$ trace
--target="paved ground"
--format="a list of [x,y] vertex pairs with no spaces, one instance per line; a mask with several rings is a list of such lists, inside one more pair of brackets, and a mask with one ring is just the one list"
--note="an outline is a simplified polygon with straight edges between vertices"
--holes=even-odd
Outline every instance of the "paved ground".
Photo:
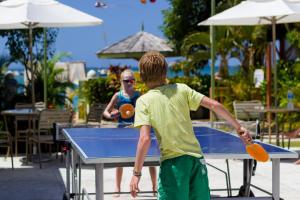
[[[20,157],[14,159],[15,163],[15,170],[10,170],[10,160],[0,157],[0,199],[9,200],[61,200],[65,189],[65,165],[58,160],[54,159],[50,162],[44,164],[43,169],[39,169],[37,164],[24,165],[19,161]],[[292,163],[296,160],[283,160],[281,164],[281,186],[281,197],[286,200],[298,200],[300,192],[300,166]],[[271,192],[271,163],[263,163],[258,166],[256,173],[252,180],[254,184]],[[239,160],[230,160],[232,188],[238,188],[242,183],[242,162]],[[208,166],[210,183],[210,188],[225,188],[225,182],[224,175],[211,167]],[[83,186],[90,192],[94,192],[94,170],[89,167],[85,167],[83,171]],[[105,183],[104,188],[106,192],[114,192],[114,177],[115,169],[105,169]],[[140,186],[141,191],[151,190],[151,184],[149,176],[148,169],[144,167],[143,174]],[[125,168],[122,184],[123,191],[128,191],[130,178],[132,173],[132,168]],[[222,169],[226,170],[226,163],[222,160],[207,160],[207,162]],[[128,194],[123,194],[118,198],[112,197],[112,195],[106,195],[105,200],[126,200],[131,199]],[[151,194],[144,195],[136,199],[150,200],[157,199]],[[262,192],[252,189],[256,196],[267,196]],[[217,196],[222,195],[226,196],[226,192],[212,192],[212,194]],[[233,195],[238,193],[234,190]]]

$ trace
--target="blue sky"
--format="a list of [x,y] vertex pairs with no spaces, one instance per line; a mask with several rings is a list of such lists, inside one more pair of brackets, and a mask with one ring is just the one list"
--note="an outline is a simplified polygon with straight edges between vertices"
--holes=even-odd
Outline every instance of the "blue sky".
[[103,0],[109,6],[106,8],[96,8],[94,5],[96,0],[61,0],[60,2],[102,19],[105,22],[101,25],[93,27],[73,28],[68,28],[60,29],[59,32],[56,44],[56,50],[59,52],[70,52],[74,61],[86,61],[88,67],[105,67],[110,65],[108,64],[122,64],[120,65],[128,64],[134,66],[138,65],[136,61],[131,59],[121,60],[101,59],[97,58],[95,53],[105,47],[141,30],[142,23],[144,23],[145,31],[164,38],[163,34],[159,27],[163,24],[163,16],[161,11],[168,8],[170,4],[165,0],[158,0],[154,3],[141,4],[139,0]]
[[[101,0],[109,6],[106,8],[96,8],[94,5],[97,0],[59,0],[60,2],[104,20],[103,24],[97,26],[93,26],[72,28],[60,28],[58,34],[55,46],[56,52],[69,52],[71,55],[70,61],[85,61],[87,67],[100,68],[107,67],[111,64],[115,64],[137,66],[137,61],[130,59],[101,59],[97,58],[96,53],[99,50],[118,41],[136,33],[141,30],[142,22],[144,25],[144,30],[157,36],[166,39],[161,30],[160,27],[163,23],[163,19],[162,10],[168,9],[170,6],[167,0],[158,0],[154,3],[150,3],[149,1],[145,4],[140,3],[140,0]],[[4,53],[6,51],[4,47],[4,42],[3,39],[0,43],[0,53]],[[174,57],[167,60],[169,63],[175,61]],[[236,62],[230,62],[230,64],[236,65]],[[19,65],[13,65],[13,67],[19,67]]]
[[[129,59],[119,60],[121,59],[100,59],[96,57],[96,52],[111,44],[131,35],[132,35],[141,30],[142,23],[144,23],[144,30],[157,36],[166,39],[159,27],[163,24],[163,19],[162,10],[169,8],[169,3],[165,0],[158,0],[154,3],[150,3],[149,1],[145,4],[140,3],[140,0],[101,0],[109,6],[106,8],[96,8],[94,5],[97,0],[58,0],[60,2],[104,20],[103,24],[97,26],[93,26],[73,28],[61,28],[59,31],[55,46],[56,52],[67,52],[71,53],[70,61],[85,61],[88,67],[106,67],[112,64],[116,64],[137,66],[137,61]],[[3,39],[0,43],[0,53],[6,52]]]

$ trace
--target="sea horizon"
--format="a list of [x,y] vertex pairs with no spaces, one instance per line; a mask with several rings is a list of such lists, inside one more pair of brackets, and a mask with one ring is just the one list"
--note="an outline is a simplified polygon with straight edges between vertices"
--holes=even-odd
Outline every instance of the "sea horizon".
[[[10,68],[7,70],[15,74],[15,77],[18,83],[20,84],[24,84],[24,69],[18,68],[14,68],[10,69]],[[106,77],[106,74],[102,74],[101,71],[103,70],[105,71],[109,69],[109,67],[86,67],[86,75],[90,70],[94,70],[96,73],[97,77]],[[171,68],[168,68],[168,70],[167,74],[168,78],[180,77],[184,75],[182,71],[178,72],[178,73],[173,71]],[[202,76],[203,75],[210,75],[211,71],[210,67],[209,65],[205,65],[200,71]],[[238,72],[238,71],[240,68],[240,66],[230,66],[228,67],[229,71],[229,75],[233,75]],[[131,69],[135,72],[139,71],[137,66],[130,66],[130,70]],[[219,70],[219,66],[215,66],[215,72],[218,72]]]

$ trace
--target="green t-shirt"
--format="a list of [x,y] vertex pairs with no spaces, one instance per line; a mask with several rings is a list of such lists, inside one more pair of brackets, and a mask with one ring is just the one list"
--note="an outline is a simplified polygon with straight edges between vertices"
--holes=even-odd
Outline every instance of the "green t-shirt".
[[134,126],[139,127],[143,125],[149,125],[153,127],[160,146],[161,156],[161,161],[172,158],[184,155],[190,155],[196,157],[202,157],[201,147],[194,133],[190,116],[190,110],[197,110],[204,96],[184,84],[180,84],[169,84],[149,90],[147,93],[143,95],[137,100],[136,105],[135,119]]

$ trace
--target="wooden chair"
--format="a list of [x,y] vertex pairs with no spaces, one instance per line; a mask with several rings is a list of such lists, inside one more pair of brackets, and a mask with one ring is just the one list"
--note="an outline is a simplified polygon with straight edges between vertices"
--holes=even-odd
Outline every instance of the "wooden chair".
[[44,102],[36,102],[35,104],[35,108],[40,111],[46,108],[46,106]]
[[54,123],[70,123],[71,121],[71,116],[72,116],[70,112],[65,110],[47,109],[40,111],[40,114],[38,122],[38,128],[36,132],[33,132],[31,137],[30,138],[30,143],[36,143],[37,145],[37,150],[40,167],[41,168],[42,168],[41,155],[41,144],[47,144],[49,145],[50,153],[51,155],[51,147],[54,143],[54,137],[52,132],[51,131],[53,128]]
[[[261,127],[264,127],[263,114],[259,110],[264,108],[260,100],[252,100],[250,101],[234,101],[233,104],[234,112],[235,116],[240,122],[246,128],[250,131],[250,133],[253,137],[256,136],[258,130],[258,125]],[[261,123],[258,124],[260,121]]]
[[[18,154],[18,146],[19,142],[25,143],[27,149],[27,135],[29,130],[28,129],[31,125],[29,124],[33,122],[27,117],[29,116],[16,116],[14,121],[15,133],[14,141],[15,145],[15,149],[14,153],[16,157]],[[18,103],[15,105],[15,109],[32,109],[32,104]],[[27,154],[27,150],[26,148],[26,152]]]
[[3,148],[7,148],[7,151],[6,158],[9,154],[11,158],[12,169],[14,169],[13,155],[12,150],[12,138],[11,134],[7,131],[0,131],[0,147]]
[[105,104],[96,103],[92,105],[91,105],[89,109],[89,113],[87,114],[86,123],[87,126],[96,126],[100,127],[101,122],[103,113],[106,106]]
[[0,147],[7,148],[7,151],[6,158],[9,154],[11,158],[12,169],[14,169],[13,154],[13,138],[10,132],[9,133],[8,124],[7,116],[5,114],[4,116],[4,130],[0,130]]
[[74,127],[100,127],[103,113],[105,109],[106,105],[105,104],[95,103],[96,104],[92,104],[89,108],[89,111],[87,115],[85,123],[83,125],[82,123],[74,124]]

